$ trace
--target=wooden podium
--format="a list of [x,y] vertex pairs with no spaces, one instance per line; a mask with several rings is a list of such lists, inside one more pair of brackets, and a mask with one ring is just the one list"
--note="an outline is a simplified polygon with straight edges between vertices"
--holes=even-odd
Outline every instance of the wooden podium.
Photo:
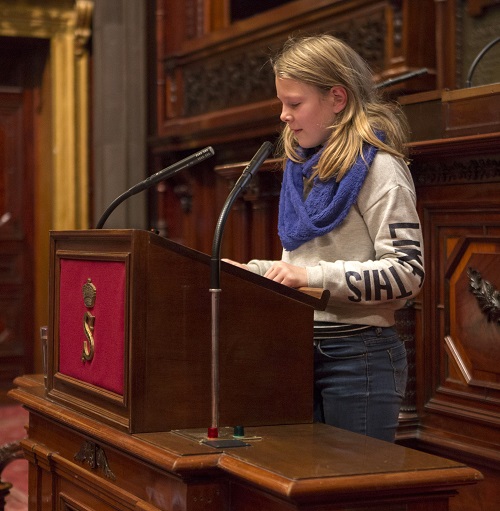
[[142,230],[52,232],[51,236],[49,355],[47,386],[40,375],[19,377],[10,395],[29,410],[28,437],[20,443],[29,464],[29,510],[178,511],[314,511],[325,510],[446,511],[458,488],[481,481],[481,474],[463,464],[312,422],[312,331],[313,309],[325,305],[329,294],[320,292],[320,298],[283,286],[231,265],[222,266],[220,312],[220,423],[228,440],[236,424],[246,426],[243,445],[211,444],[201,440],[211,422],[211,317],[208,257]]
[[[50,316],[49,320],[47,398],[128,433],[137,433],[208,427],[211,423],[211,332],[210,257],[146,231],[136,230],[86,230],[78,231],[52,232],[50,236]],[[325,308],[328,297],[326,290],[318,298],[282,285],[228,264],[222,263],[219,326],[220,337],[219,380],[219,420],[221,426],[312,423],[312,388],[313,376],[312,325],[314,308]]]

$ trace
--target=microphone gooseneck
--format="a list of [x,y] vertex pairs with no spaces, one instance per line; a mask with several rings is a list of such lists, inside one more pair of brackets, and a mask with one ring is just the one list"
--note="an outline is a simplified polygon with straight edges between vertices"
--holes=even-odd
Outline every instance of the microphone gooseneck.
[[467,75],[466,84],[466,88],[470,88],[472,85],[472,77],[475,69],[484,56],[489,50],[492,47],[500,41],[500,37],[497,37],[491,41],[486,45],[482,49],[476,57],[470,67]]
[[158,182],[168,178],[178,172],[194,165],[214,155],[213,147],[209,146],[161,170],[135,185],[115,199],[108,207],[101,217],[96,225],[96,229],[100,229],[114,209],[125,200],[130,197],[152,186]]

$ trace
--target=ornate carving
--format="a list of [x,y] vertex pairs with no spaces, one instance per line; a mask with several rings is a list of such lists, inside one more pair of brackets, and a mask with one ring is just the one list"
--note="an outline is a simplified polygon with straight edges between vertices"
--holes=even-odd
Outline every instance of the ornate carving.
[[83,55],[85,51],[85,47],[89,40],[92,32],[91,28],[92,24],[92,17],[94,5],[94,0],[76,0],[75,4],[76,14],[75,41],[75,54],[78,56]]
[[488,322],[495,321],[500,325],[500,292],[489,282],[482,279],[480,272],[472,268],[468,268],[467,274],[470,280],[469,284],[470,290],[476,298],[482,312],[487,316]]
[[274,78],[271,68],[263,65],[268,58],[260,48],[245,51],[210,60],[205,60],[198,64],[186,68],[184,73],[185,95],[185,113],[190,116],[271,98],[274,93]]
[[493,158],[485,158],[483,159],[473,159],[466,161],[436,162],[432,163],[419,163],[412,168],[416,184],[423,185],[434,185],[454,183],[483,182],[490,182],[497,181],[500,177],[500,161]]
[[96,294],[96,288],[91,279],[92,278],[88,278],[86,283],[83,285],[82,290],[85,306],[88,308],[93,308],[95,304]]
[[347,23],[338,26],[331,34],[345,41],[365,60],[369,63],[372,69],[376,72],[384,70],[385,43],[386,25],[382,10],[378,18],[374,16],[366,19],[354,19]]
[[116,478],[109,466],[105,452],[102,448],[93,442],[85,441],[80,449],[80,451],[74,455],[74,459],[83,463],[87,463],[92,470],[101,469],[105,476],[114,481]]
[[393,13],[393,41],[394,47],[399,47],[401,46],[403,31],[403,21],[402,4],[402,0],[392,0],[391,2]]
[[17,459],[23,459],[23,452],[19,441],[14,441],[0,446],[0,475],[5,467],[11,462]]
[[[274,76],[271,67],[268,63],[269,57],[276,49],[269,45],[260,47],[241,49],[233,53],[218,54],[184,68],[184,111],[187,116],[192,116],[269,99],[275,97]],[[383,70],[385,41],[385,21],[381,10],[380,16],[352,20],[332,28],[331,23],[326,31],[317,26],[318,32],[329,32],[350,44],[375,70]],[[165,73],[171,72],[172,64],[166,64]]]
[[416,352],[415,337],[416,321],[415,317],[416,313],[414,300],[408,300],[404,308],[396,311],[396,321],[395,325],[401,339],[405,344],[407,352],[408,364],[408,380],[404,399],[401,408],[401,413],[406,414],[416,414]]
[[23,452],[19,442],[17,441],[0,446],[0,509],[4,510],[6,496],[9,494],[12,484],[4,481],[2,481],[1,475],[4,468],[11,462],[23,458]]

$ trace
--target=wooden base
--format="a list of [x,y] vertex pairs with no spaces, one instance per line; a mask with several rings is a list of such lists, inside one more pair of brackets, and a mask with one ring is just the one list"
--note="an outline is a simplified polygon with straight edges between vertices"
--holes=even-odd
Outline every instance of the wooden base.
[[[32,376],[16,380],[19,386],[10,393],[30,411],[29,438],[21,443],[30,465],[30,510],[39,509],[43,500],[45,509],[165,509],[219,511],[261,509],[280,511],[290,510],[371,509],[381,506],[386,510],[404,508],[409,511],[447,511],[449,498],[457,493],[461,486],[478,482],[482,477],[479,472],[462,464],[320,424],[302,424],[245,428],[245,436],[250,446],[234,448],[213,448],[190,436],[186,430],[133,434],[120,431],[48,400],[42,384],[34,387]],[[201,433],[193,431],[194,438]]]

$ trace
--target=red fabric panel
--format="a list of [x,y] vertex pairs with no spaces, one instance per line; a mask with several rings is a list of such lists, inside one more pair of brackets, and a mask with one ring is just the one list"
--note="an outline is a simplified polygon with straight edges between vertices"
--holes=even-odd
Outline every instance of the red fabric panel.
[[[59,351],[59,371],[63,374],[116,393],[122,395],[124,391],[124,371],[126,283],[126,267],[124,262],[60,259],[60,292]],[[88,311],[95,317],[94,332],[95,347],[94,356],[91,361],[82,362],[82,350],[86,338],[84,330],[84,315]],[[89,277],[96,288],[96,298],[94,307],[90,310],[84,305],[82,288]]]

